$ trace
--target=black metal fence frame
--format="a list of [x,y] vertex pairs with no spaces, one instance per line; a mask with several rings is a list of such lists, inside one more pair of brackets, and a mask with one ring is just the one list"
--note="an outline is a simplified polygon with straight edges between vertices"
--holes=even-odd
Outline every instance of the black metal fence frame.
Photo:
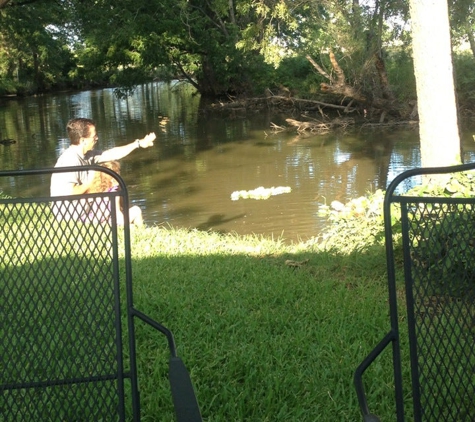
[[[120,188],[117,192],[51,197],[50,196],[31,198],[14,198],[0,199],[0,205],[15,204],[49,203],[59,201],[69,201],[82,199],[108,197],[111,208],[111,220],[113,252],[114,292],[115,310],[116,314],[115,325],[117,344],[117,374],[110,375],[117,379],[119,394],[119,409],[120,420],[125,420],[124,381],[130,379],[132,394],[131,394],[133,421],[140,421],[140,403],[136,362],[135,319],[137,318],[160,332],[166,336],[170,353],[169,368],[169,377],[177,420],[183,422],[201,422],[201,415],[189,375],[182,361],[178,356],[172,331],[135,308],[133,296],[131,250],[130,227],[130,221],[128,206],[124,206],[123,244],[119,244],[119,240],[116,215],[116,198],[120,197],[124,204],[129,204],[128,190],[124,181],[118,174],[107,168],[100,166],[82,166],[80,171],[101,171],[106,173],[117,180]],[[41,169],[0,171],[0,177],[31,177],[56,173],[78,172],[78,167],[62,167]],[[5,390],[41,387],[55,383],[72,383],[85,381],[80,379],[58,380],[48,380],[38,383],[5,384],[0,378],[0,398]],[[124,248],[126,309],[122,311],[119,296],[121,280],[119,276],[119,246]],[[128,329],[128,371],[124,371],[124,362],[122,338],[122,329]],[[127,327],[122,327],[121,318],[121,312],[126,312],[127,318]],[[7,356],[0,356],[0,360],[7,361]]]
[[[391,207],[395,204],[401,205],[401,215],[403,243],[404,277],[406,285],[406,304],[409,311],[415,307],[410,287],[412,282],[411,265],[412,258],[409,249],[409,239],[408,235],[410,220],[408,213],[407,205],[416,203],[458,205],[475,205],[475,197],[468,198],[452,197],[419,197],[395,193],[409,178],[436,175],[445,175],[471,171],[475,170],[475,163],[447,167],[418,168],[405,171],[396,177],[390,184],[386,192],[384,203],[384,215],[387,268],[390,320],[390,330],[369,354],[365,358],[355,371],[354,380],[359,406],[365,422],[372,422],[379,421],[378,417],[370,412],[363,383],[363,376],[366,370],[391,343],[394,375],[396,416],[398,422],[405,422],[405,417],[402,370],[396,277],[394,242],[393,236]],[[413,312],[408,312],[408,332],[411,373],[414,420],[420,422],[423,418],[420,393],[421,386],[419,376],[418,362],[417,337]],[[473,377],[475,385],[475,374]]]

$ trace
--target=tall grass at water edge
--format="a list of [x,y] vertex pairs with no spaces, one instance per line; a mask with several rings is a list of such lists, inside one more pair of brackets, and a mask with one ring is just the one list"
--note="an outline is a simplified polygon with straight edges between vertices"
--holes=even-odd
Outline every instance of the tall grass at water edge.
[[[136,307],[168,326],[175,335],[179,354],[190,371],[204,420],[209,422],[226,421],[360,421],[361,417],[353,384],[353,371],[389,329],[385,254],[381,244],[360,252],[345,253],[321,249],[316,246],[288,245],[278,240],[268,240],[255,236],[244,237],[156,227],[133,231],[132,246],[135,301]],[[174,416],[166,375],[167,351],[164,339],[144,328],[138,332],[143,417],[144,421],[174,421]],[[386,420],[394,420],[394,396],[391,356],[389,349],[370,367],[365,375],[371,411]]]

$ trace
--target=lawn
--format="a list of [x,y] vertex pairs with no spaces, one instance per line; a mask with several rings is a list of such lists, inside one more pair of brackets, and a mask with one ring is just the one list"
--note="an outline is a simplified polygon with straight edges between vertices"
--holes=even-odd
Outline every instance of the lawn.
[[[156,227],[133,231],[132,241],[136,307],[167,325],[175,334],[179,353],[190,371],[204,420],[209,421],[356,421],[361,419],[353,383],[353,372],[365,356],[379,341],[389,328],[384,248],[380,244],[363,252],[342,253],[263,239],[255,236],[245,237]],[[173,421],[173,412],[166,376],[166,341],[144,329],[139,331],[140,368],[142,373],[142,400],[144,421]],[[394,418],[394,398],[390,350],[367,370],[368,394],[371,410],[387,421]]]

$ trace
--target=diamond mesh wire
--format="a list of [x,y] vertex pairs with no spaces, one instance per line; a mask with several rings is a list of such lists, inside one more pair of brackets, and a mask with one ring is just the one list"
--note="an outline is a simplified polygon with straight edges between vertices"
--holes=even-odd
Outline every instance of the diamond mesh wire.
[[414,321],[409,327],[412,345],[411,358],[416,364],[417,372],[413,381],[415,414],[420,414],[423,421],[462,421],[473,420],[475,413],[475,258],[475,207],[472,203],[442,198],[436,201],[418,198],[403,205],[403,218],[407,218],[408,233],[404,244],[406,260],[406,289],[408,300],[409,321]]
[[[77,215],[84,215],[84,201],[61,203],[59,215],[47,201],[1,200],[0,208],[0,421],[38,421],[42,420],[61,421],[119,421],[119,389],[121,364],[118,360],[118,337],[115,298],[118,293],[117,254],[117,239],[110,221],[100,222],[84,221]],[[102,209],[108,209],[108,197],[97,197],[96,201],[104,201]]]

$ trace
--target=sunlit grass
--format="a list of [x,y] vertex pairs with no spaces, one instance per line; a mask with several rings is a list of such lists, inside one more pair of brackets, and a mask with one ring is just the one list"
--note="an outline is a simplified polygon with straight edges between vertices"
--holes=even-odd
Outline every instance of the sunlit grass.
[[[191,373],[204,419],[208,421],[326,421],[331,420],[356,421],[361,419],[353,383],[353,372],[365,356],[379,341],[389,328],[384,250],[381,246],[363,254],[341,254],[295,245],[254,236],[247,237],[157,227],[134,231],[132,235],[133,265],[136,306],[166,324],[175,334],[180,354]],[[166,349],[164,341],[144,330],[139,332],[141,368],[147,381],[142,386],[144,420],[174,420],[166,377]],[[385,353],[368,371],[366,378],[371,381],[368,394],[372,411],[386,420],[393,419],[393,385],[390,353]],[[305,263],[296,268],[286,265],[287,260]],[[157,357],[157,342],[162,345]]]

